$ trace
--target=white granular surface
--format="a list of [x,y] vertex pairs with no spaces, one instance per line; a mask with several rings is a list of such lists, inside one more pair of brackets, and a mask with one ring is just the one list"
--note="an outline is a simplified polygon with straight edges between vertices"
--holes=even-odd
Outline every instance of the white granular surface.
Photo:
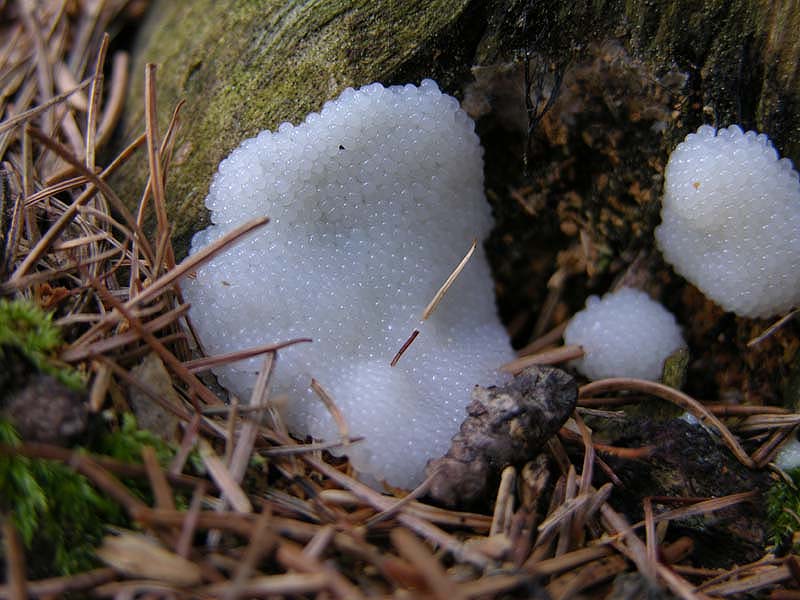
[[781,159],[766,135],[750,131],[745,133],[736,125],[718,131],[708,126],[701,126],[695,134],[689,134],[671,155],[666,170],[661,224],[655,231],[657,241],[665,258],[677,271],[725,309],[747,317],[768,317],[787,311],[800,302],[800,180],[789,159]]
[[[432,317],[420,326],[421,311],[476,239],[483,240],[492,225],[490,210],[483,193],[482,150],[473,124],[453,97],[442,94],[433,80],[389,89],[377,84],[346,92],[295,127],[287,123],[246,141],[221,163],[206,200],[214,225],[194,236],[192,253],[250,218],[267,214],[270,224],[198,270],[196,278],[185,282],[185,294],[192,307],[192,317],[207,352],[217,354],[306,335],[315,341],[280,351],[271,395],[288,395],[285,417],[292,432],[328,441],[339,439],[336,424],[309,386],[312,375],[328,391],[345,416],[352,435],[367,439],[345,450],[357,470],[397,486],[412,487],[421,481],[427,459],[443,455],[461,424],[473,385],[497,382],[496,368],[513,357],[507,334],[498,320],[489,268],[481,245]],[[244,400],[250,394],[261,359],[252,359],[215,371],[223,385]],[[393,369],[389,362],[416,326],[422,332]]]
[[800,466],[800,442],[797,437],[796,431],[790,435],[788,440],[784,442],[775,457],[774,462],[779,468],[787,472],[796,469]]
[[565,343],[582,346],[586,356],[572,363],[580,372],[592,380],[614,377],[632,377],[656,381],[661,378],[664,362],[668,356],[685,344],[674,316],[644,292],[630,288],[623,288],[616,292],[607,294],[601,299],[596,296],[588,297],[585,309],[575,314],[564,332]]

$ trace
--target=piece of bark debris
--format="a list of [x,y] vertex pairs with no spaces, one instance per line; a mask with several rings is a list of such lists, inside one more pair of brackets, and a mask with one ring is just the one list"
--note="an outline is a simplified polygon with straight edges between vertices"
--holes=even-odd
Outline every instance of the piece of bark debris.
[[468,415],[457,434],[453,438],[450,449],[444,457],[430,461],[426,469],[428,476],[433,475],[428,493],[431,498],[446,505],[469,504],[484,498],[502,469],[510,464],[518,465],[532,459],[536,453],[558,430],[575,408],[578,394],[577,384],[572,376],[556,368],[535,366],[525,370],[505,386],[484,388],[477,385],[467,410]]
[[[138,387],[132,385],[129,390],[129,398],[132,409],[136,417],[138,426],[151,432],[168,441],[174,440],[177,432],[178,418],[162,406],[154,402],[150,396]],[[177,407],[181,407],[181,401],[172,386],[172,380],[170,375],[159,356],[154,353],[150,353],[143,359],[141,363],[132,369],[131,374],[134,378],[168,403]]]
[[10,420],[23,440],[33,442],[39,442],[60,445],[67,445],[86,430],[88,419],[88,409],[85,394],[71,389],[50,375],[36,374],[29,377],[25,385],[6,396],[0,414]]

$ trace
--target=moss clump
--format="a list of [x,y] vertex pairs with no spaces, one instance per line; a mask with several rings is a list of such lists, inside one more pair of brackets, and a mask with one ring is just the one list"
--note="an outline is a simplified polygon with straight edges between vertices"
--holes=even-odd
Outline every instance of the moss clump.
[[767,514],[770,530],[770,539],[773,544],[783,547],[790,543],[789,549],[794,552],[800,551],[800,513],[800,468],[791,470],[788,474],[791,481],[779,480],[772,485],[767,493]]
[[121,423],[119,428],[106,434],[99,440],[96,450],[103,454],[124,462],[133,463],[143,462],[141,453],[144,446],[150,446],[154,448],[159,462],[162,466],[166,466],[173,457],[175,453],[174,449],[165,441],[149,431],[139,428],[135,416],[130,413],[124,413],[122,417]]
[[45,312],[30,301],[22,299],[10,300],[0,299],[0,389],[6,389],[19,383],[14,369],[20,365],[13,365],[15,350],[31,363],[36,370],[51,375],[72,389],[79,390],[84,387],[84,381],[80,373],[56,360],[54,355],[62,343],[61,331],[52,321],[52,315]]
[[[150,431],[139,428],[136,418],[132,413],[126,413],[121,416],[119,427],[101,436],[91,449],[96,452],[123,462],[132,463],[142,463],[142,449],[146,446],[152,447],[155,451],[158,462],[163,468],[167,468],[177,453],[177,446],[161,438]],[[144,481],[123,479],[131,491],[146,503],[152,503],[153,499],[149,486]],[[190,470],[198,474],[205,474],[205,468],[199,453],[194,449],[189,455],[187,460]],[[187,508],[189,503],[188,497],[181,493],[175,493],[175,504],[180,508]]]
[[[108,525],[129,526],[121,507],[94,488],[90,481],[67,466],[55,461],[29,458],[11,453],[0,453],[0,518],[6,515],[11,517],[25,545],[30,577],[42,577],[73,574],[97,566],[95,549],[100,543]],[[119,428],[98,436],[87,450],[125,462],[141,463],[143,446],[154,447],[160,465],[165,466],[175,457],[177,448],[152,433],[138,428],[135,417],[131,413],[123,414]],[[20,442],[19,435],[8,421],[0,419],[0,445],[17,446]],[[136,495],[148,503],[152,503],[152,494],[145,480],[123,480],[124,484]],[[190,463],[196,472],[203,472],[202,461],[194,451],[189,457]],[[176,504],[181,508],[188,507],[188,498],[176,493]]]
[[[123,524],[123,517],[120,507],[96,491],[87,479],[61,463],[9,454],[0,454],[0,512],[10,515],[28,552],[29,576],[39,577],[77,573],[97,565],[93,550],[101,541],[107,523]],[[0,419],[0,443],[12,446],[19,444],[19,438],[11,423]]]

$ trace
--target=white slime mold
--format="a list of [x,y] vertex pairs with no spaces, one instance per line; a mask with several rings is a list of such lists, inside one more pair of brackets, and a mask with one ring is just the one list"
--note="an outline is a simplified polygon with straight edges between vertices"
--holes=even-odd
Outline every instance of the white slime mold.
[[[269,215],[271,223],[200,268],[184,289],[198,333],[208,353],[216,354],[301,336],[313,337],[313,343],[282,349],[273,379],[272,395],[287,394],[285,417],[292,432],[328,441],[339,439],[335,422],[308,385],[315,377],[341,408],[353,434],[367,439],[344,450],[357,470],[397,486],[412,487],[421,481],[427,460],[444,453],[462,421],[473,385],[495,383],[497,367],[513,357],[507,334],[498,320],[488,264],[480,244],[463,272],[395,368],[388,363],[419,322],[421,311],[476,238],[481,241],[491,228],[491,213],[483,193],[482,149],[472,123],[453,97],[442,94],[432,80],[387,88],[377,84],[346,92],[296,127],[284,122],[275,133],[266,130],[239,145],[220,165],[206,200],[214,225],[194,236],[192,253],[255,216]],[[244,400],[250,395],[261,359],[255,358],[215,370],[221,383]]]
[[591,295],[587,300],[585,309],[575,314],[565,330],[564,337],[566,343],[583,346],[585,357],[572,362],[583,375],[595,380],[612,377],[632,377],[656,381],[660,379],[666,358],[685,344],[674,316],[644,292],[630,288],[623,288],[615,292],[607,294],[601,299]]
[[718,131],[708,126],[702,126],[678,145],[670,156],[666,171],[661,223],[654,235],[665,258],[677,271],[723,308],[745,317],[767,317],[787,311],[800,302],[800,180],[789,159],[781,159],[767,136],[751,131],[745,133],[736,125]]

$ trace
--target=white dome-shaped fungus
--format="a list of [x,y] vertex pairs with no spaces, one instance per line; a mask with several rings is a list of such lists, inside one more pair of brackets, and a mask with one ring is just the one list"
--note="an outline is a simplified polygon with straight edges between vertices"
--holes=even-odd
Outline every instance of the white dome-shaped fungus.
[[656,381],[660,379],[666,358],[685,344],[674,316],[644,292],[630,288],[623,288],[615,292],[607,294],[601,299],[596,296],[588,297],[585,309],[575,314],[565,330],[564,339],[567,344],[581,345],[585,354],[583,358],[573,361],[573,365],[584,375],[593,380],[612,377],[631,377]]
[[789,159],[781,159],[766,135],[750,131],[745,133],[736,125],[718,131],[708,126],[702,126],[678,145],[670,157],[666,170],[661,224],[654,234],[665,258],[683,276],[724,309],[748,317],[767,317],[787,311],[800,302],[800,180]]
[[800,442],[797,437],[797,433],[795,430],[781,446],[773,461],[777,467],[787,472],[796,469],[800,466]]
[[[474,126],[453,97],[442,94],[434,82],[426,79],[419,87],[370,85],[358,90],[349,89],[297,126],[282,124],[276,133],[265,131],[246,141],[221,163],[206,200],[214,224],[193,239],[193,252],[255,216],[269,215],[271,223],[198,270],[196,278],[184,284],[199,334],[209,353],[221,353],[300,336],[312,337],[314,342],[282,350],[273,379],[273,394],[288,394],[285,417],[293,433],[336,442],[338,429],[325,407],[308,387],[312,376],[329,392],[349,423],[351,435],[367,438],[345,450],[356,469],[397,486],[412,487],[421,481],[427,459],[443,455],[461,424],[474,384],[495,382],[497,367],[512,357],[508,337],[497,317],[489,268],[480,244],[458,279],[395,368],[389,362],[415,327],[425,306],[476,238],[483,239],[491,227],[490,208],[484,197],[482,151]],[[250,393],[260,361],[254,358],[215,371],[223,385],[243,398]]]

